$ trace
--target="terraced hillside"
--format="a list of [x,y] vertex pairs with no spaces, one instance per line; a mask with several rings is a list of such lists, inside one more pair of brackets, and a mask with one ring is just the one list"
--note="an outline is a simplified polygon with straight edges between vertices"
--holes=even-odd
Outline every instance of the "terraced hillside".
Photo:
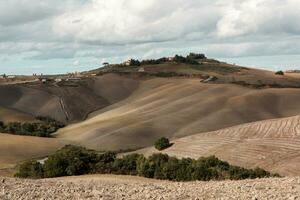
[[244,123],[262,120],[296,115],[300,113],[300,106],[297,100],[300,98],[300,89],[252,89],[236,85],[226,84],[202,84],[199,79],[169,78],[152,78],[140,82],[139,88],[133,92],[131,96],[125,100],[92,114],[89,119],[81,123],[75,124],[67,127],[58,132],[57,137],[64,139],[98,150],[115,150],[134,149],[149,146],[159,137],[164,136],[171,138],[178,138],[203,132],[212,131]]
[[[203,156],[215,155],[220,158],[230,162],[230,163],[247,167],[254,167],[258,166],[284,175],[300,175],[300,116],[256,122],[237,126],[207,133],[203,133],[174,140],[174,145],[163,152],[178,157],[189,157],[196,158]],[[138,151],[148,155],[158,151],[153,148],[149,148]]]

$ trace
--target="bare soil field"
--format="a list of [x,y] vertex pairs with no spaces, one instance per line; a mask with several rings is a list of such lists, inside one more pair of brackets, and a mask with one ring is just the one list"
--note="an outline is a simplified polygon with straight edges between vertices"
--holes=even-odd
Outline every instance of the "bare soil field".
[[58,149],[62,147],[64,143],[53,138],[45,138],[25,136],[20,136],[0,133],[0,171],[8,168],[12,168],[18,163],[25,160],[36,158],[41,158],[55,152]]
[[[12,110],[33,116],[48,116],[60,121],[67,123],[72,123],[84,120],[90,113],[103,108],[126,98],[138,87],[140,81],[112,74],[108,74],[103,76],[83,80],[70,86],[60,86],[57,84],[43,84],[39,82],[34,82],[25,84],[11,85],[0,85],[0,94],[3,94],[5,98],[0,98],[0,107]],[[0,113],[0,118],[6,116],[6,113]]]
[[7,122],[28,122],[35,121],[35,118],[32,116],[28,114],[20,112],[15,110],[2,107],[0,107],[0,121]]
[[269,119],[292,116],[296,115],[300,113],[300,106],[297,100],[300,98],[300,89],[279,89],[274,88],[264,89],[253,89],[231,84],[206,84],[200,83],[199,79],[161,78],[153,78],[147,80],[141,81],[139,87],[126,99],[110,106],[104,109],[91,114],[89,119],[83,122],[68,126],[57,133],[57,137],[65,139],[98,150],[118,150],[135,149],[152,145],[157,138],[164,136],[171,138],[178,138],[203,132],[213,131],[245,123]]
[[[162,152],[177,157],[185,157],[198,158],[202,156],[207,156],[214,155],[233,164],[250,168],[253,168],[258,166],[273,172],[277,172],[282,175],[289,175],[291,176],[300,175],[300,116],[270,120],[245,124],[208,133],[202,133],[191,136],[181,138],[173,141],[174,145]],[[137,151],[139,153],[150,155],[159,152],[152,147]]]
[[54,179],[36,180],[27,180],[4,178],[0,178],[0,199],[6,200],[17,200],[21,199],[26,200],[43,199],[52,200],[56,199],[65,200],[70,199],[79,200],[83,199],[98,200],[120,200],[124,199],[133,200],[144,199],[155,200],[159,199],[164,200],[173,200],[177,199],[184,200],[205,200],[210,199],[214,200],[218,199],[227,200],[252,200],[256,199],[263,200],[271,199],[290,200],[295,200],[300,198],[300,178],[262,179],[237,181],[223,181],[217,182],[213,181],[207,182],[196,182],[180,183],[164,181],[157,181],[136,177],[101,175],[96,175],[94,176],[70,177]]

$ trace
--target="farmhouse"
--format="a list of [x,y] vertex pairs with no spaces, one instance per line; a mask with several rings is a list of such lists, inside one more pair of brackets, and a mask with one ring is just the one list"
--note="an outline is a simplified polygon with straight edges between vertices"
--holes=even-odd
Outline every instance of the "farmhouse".
[[138,72],[145,72],[145,70],[142,66],[141,68],[139,68]]

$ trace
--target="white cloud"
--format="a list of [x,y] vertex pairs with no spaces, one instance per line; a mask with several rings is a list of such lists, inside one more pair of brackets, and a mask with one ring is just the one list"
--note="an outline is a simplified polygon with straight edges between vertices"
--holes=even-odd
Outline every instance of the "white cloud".
[[2,0],[0,4],[0,57],[17,56],[41,62],[60,59],[71,59],[70,64],[75,60],[89,59],[96,62],[103,59],[110,62],[118,62],[122,59],[129,57],[146,58],[171,55],[175,53],[184,54],[190,51],[197,51],[205,53],[212,57],[234,57],[289,54],[300,54],[300,0],[294,0],[162,0],[67,0],[63,1],[57,0]]
[[96,42],[100,44],[119,44],[130,43],[153,42],[176,40],[194,32],[206,32],[213,28],[215,22],[218,15],[218,8],[209,4],[205,5],[201,2],[197,4],[190,0],[165,0],[163,3],[159,0],[150,0],[146,1],[134,0],[112,0],[108,1],[98,0],[94,0],[78,10],[66,13],[56,18],[53,28],[56,33],[62,37],[71,37],[76,40],[88,42]]

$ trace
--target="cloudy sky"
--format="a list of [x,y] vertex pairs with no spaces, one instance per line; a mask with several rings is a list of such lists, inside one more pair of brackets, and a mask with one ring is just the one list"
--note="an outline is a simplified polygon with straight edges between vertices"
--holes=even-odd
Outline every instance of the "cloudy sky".
[[48,73],[56,73],[86,70],[101,66],[104,61],[116,63],[132,57],[140,59],[151,58],[194,52],[204,53],[209,57],[217,58],[232,63],[275,70],[280,69],[300,69],[300,0],[294,0],[155,0],[18,0],[0,0],[0,73],[15,74]]

